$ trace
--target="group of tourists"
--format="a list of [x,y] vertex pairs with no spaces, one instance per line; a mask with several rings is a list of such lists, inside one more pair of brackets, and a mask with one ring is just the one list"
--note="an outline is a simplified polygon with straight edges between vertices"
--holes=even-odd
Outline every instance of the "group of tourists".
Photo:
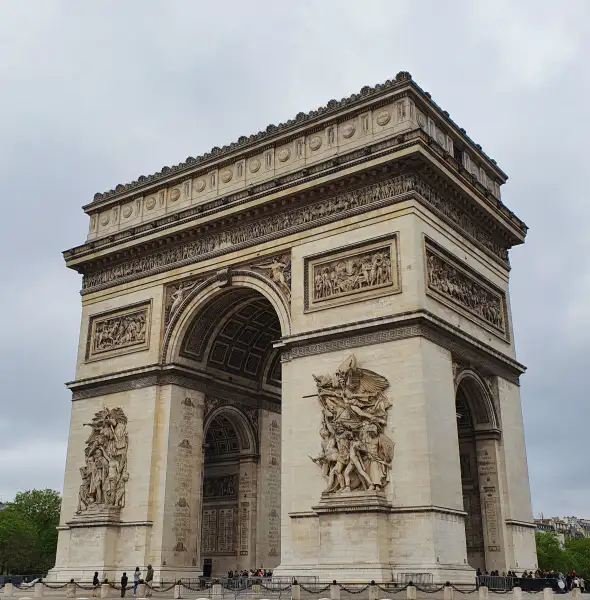
[[264,569],[251,569],[249,570],[246,569],[242,570],[238,570],[234,571],[232,570],[228,571],[228,579],[241,578],[251,578],[255,577],[266,578],[272,577],[272,571]]
[[[136,568],[133,575],[133,597],[137,597],[137,589],[140,583],[146,583],[146,597],[150,597],[152,594],[152,588],[151,588],[154,575],[153,565],[149,564],[146,570],[145,577],[142,577],[141,571],[139,567]],[[129,584],[129,579],[126,572],[123,572],[120,580],[121,588],[121,598],[124,598]],[[98,572],[95,572],[93,579],[93,597],[96,597],[100,586],[100,582]],[[104,583],[108,583],[106,579]]]
[[569,592],[573,589],[578,588],[583,594],[585,591],[585,581],[582,576],[573,571],[565,575],[560,572],[552,570],[544,570],[538,569],[534,572],[525,570],[520,577],[515,571],[510,570],[501,574],[497,570],[489,572],[487,571],[483,572],[478,567],[477,572],[478,583],[481,578],[486,576],[507,577],[517,579],[554,579],[558,581],[558,587],[565,592]]

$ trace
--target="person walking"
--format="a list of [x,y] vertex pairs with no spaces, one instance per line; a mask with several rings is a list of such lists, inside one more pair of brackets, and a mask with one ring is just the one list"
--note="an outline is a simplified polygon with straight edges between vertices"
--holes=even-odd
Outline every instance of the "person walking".
[[152,594],[152,584],[153,580],[154,572],[153,568],[151,564],[148,564],[147,571],[145,579],[145,583],[147,584],[146,591],[146,596],[151,598]]
[[94,574],[92,583],[93,587],[93,594],[92,592],[93,597],[97,597],[97,592],[100,585],[98,574],[98,572],[95,572]]
[[141,576],[139,567],[136,567],[134,574],[133,593],[134,598],[136,597],[137,593],[137,588],[141,580]]
[[120,581],[121,583],[121,598],[125,597],[126,590],[128,582],[128,578],[126,572],[124,572],[122,576]]

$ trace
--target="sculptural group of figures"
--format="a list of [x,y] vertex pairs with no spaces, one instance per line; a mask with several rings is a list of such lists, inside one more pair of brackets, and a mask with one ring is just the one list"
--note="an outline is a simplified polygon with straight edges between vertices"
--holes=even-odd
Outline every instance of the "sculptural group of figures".
[[126,427],[127,423],[127,418],[121,408],[108,409],[104,408],[95,414],[91,423],[84,424],[91,427],[92,431],[86,442],[85,457],[85,466],[80,468],[82,480],[79,493],[78,513],[82,512],[91,507],[95,508],[112,507],[123,507],[125,503],[125,485],[128,480],[127,463],[128,436]]
[[146,332],[146,312],[140,312],[105,320],[96,324],[93,340],[93,351],[99,351],[108,350],[128,344],[145,342]]
[[453,266],[447,263],[435,254],[428,253],[427,258],[428,280],[429,286],[449,296],[482,318],[499,328],[504,329],[503,312],[500,299],[478,284],[470,279]]
[[314,269],[314,299],[319,300],[340,294],[384,284],[391,283],[392,279],[392,266],[389,252],[382,250],[363,254],[357,258],[349,258],[333,262],[327,265],[320,265]]
[[386,485],[393,458],[394,443],[384,432],[387,422],[387,411],[391,404],[383,393],[389,384],[385,378],[369,370],[358,368],[355,357],[351,355],[339,368],[335,375],[314,376],[317,387],[317,395],[322,409],[323,421],[320,433],[322,438],[320,454],[312,459],[321,468],[328,485],[323,493],[359,490],[379,491]]

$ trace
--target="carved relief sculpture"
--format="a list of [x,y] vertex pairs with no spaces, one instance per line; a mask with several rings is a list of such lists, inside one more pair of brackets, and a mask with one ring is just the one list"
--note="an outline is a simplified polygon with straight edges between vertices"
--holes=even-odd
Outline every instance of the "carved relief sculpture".
[[165,324],[167,324],[190,292],[191,292],[202,279],[189,279],[167,286],[165,300]]
[[90,319],[86,358],[91,359],[101,358],[106,354],[115,354],[147,348],[149,331],[149,317],[150,305],[143,303],[140,308],[136,306],[106,314],[94,316]]
[[85,455],[85,465],[80,468],[82,483],[80,487],[77,514],[83,513],[87,511],[97,512],[111,508],[120,508],[125,506],[125,485],[129,478],[127,470],[127,452],[128,448],[127,419],[122,409],[117,407],[113,409],[104,408],[95,414],[91,423],[84,424],[91,427],[92,431],[86,442]]
[[290,298],[291,290],[291,260],[289,254],[284,254],[282,255],[273,257],[260,263],[252,265],[252,268],[265,272],[274,283]]
[[427,287],[429,292],[434,292],[437,298],[441,297],[450,301],[455,307],[459,307],[480,321],[505,334],[507,333],[505,317],[504,296],[500,290],[496,291],[482,281],[478,281],[478,276],[468,274],[467,270],[454,262],[450,257],[446,258],[430,244],[426,243],[425,249],[427,273]]
[[387,484],[394,451],[394,443],[384,432],[387,421],[387,411],[392,405],[384,394],[390,383],[382,376],[357,366],[356,358],[351,354],[342,364],[334,375],[314,375],[317,387],[317,396],[322,409],[321,452],[315,457],[310,457],[313,462],[320,467],[327,484],[324,494],[353,491],[380,491]]
[[397,235],[376,241],[370,241],[338,251],[325,253],[305,259],[305,299],[306,309],[319,309],[337,304],[358,301],[373,296],[396,293],[400,291],[399,282],[397,242]]

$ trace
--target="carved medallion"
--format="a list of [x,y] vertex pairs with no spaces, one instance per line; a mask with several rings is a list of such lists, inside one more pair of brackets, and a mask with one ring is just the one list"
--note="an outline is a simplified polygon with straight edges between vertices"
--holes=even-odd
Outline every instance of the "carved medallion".
[[355,125],[352,123],[345,125],[342,130],[342,134],[344,138],[351,138],[354,134],[356,130]]
[[321,137],[316,135],[316,136],[311,137],[309,144],[310,148],[315,151],[319,149],[321,147],[322,143],[322,139]]
[[156,203],[156,198],[152,196],[152,197],[147,198],[146,202],[146,206],[147,210],[151,210],[155,207]]
[[129,204],[123,207],[122,214],[124,218],[128,218],[131,217],[133,210],[131,205]]
[[278,153],[278,158],[280,162],[285,162],[289,159],[291,155],[291,150],[286,147],[281,149]]
[[222,182],[227,183],[231,181],[233,174],[231,169],[226,169],[221,172],[220,178],[221,177]]
[[206,185],[206,181],[203,179],[197,179],[195,183],[195,188],[199,193],[203,191],[205,189]]
[[86,442],[84,467],[79,468],[82,480],[79,491],[77,514],[90,512],[94,514],[114,508],[119,509],[125,506],[125,486],[129,478],[127,470],[127,451],[128,447],[127,418],[121,408],[117,407],[112,409],[104,408],[96,413],[91,422],[84,425],[91,427],[92,431]]
[[176,202],[180,197],[181,193],[179,189],[177,188],[173,188],[170,192],[170,201],[172,202]]
[[350,355],[340,366],[334,375],[313,375],[317,388],[317,396],[322,410],[321,451],[316,457],[309,457],[321,470],[327,484],[323,494],[354,491],[381,491],[387,483],[394,453],[394,443],[385,433],[387,422],[387,412],[391,405],[384,392],[389,386],[387,379],[371,371],[358,367],[355,355]]
[[110,218],[109,214],[107,212],[100,217],[100,223],[102,226],[106,226],[109,224]]
[[381,126],[384,126],[388,124],[391,118],[391,116],[390,112],[386,111],[382,111],[377,115],[376,120],[377,124]]
[[255,158],[251,160],[249,164],[249,168],[250,172],[254,173],[258,172],[261,167],[261,162],[259,159]]

